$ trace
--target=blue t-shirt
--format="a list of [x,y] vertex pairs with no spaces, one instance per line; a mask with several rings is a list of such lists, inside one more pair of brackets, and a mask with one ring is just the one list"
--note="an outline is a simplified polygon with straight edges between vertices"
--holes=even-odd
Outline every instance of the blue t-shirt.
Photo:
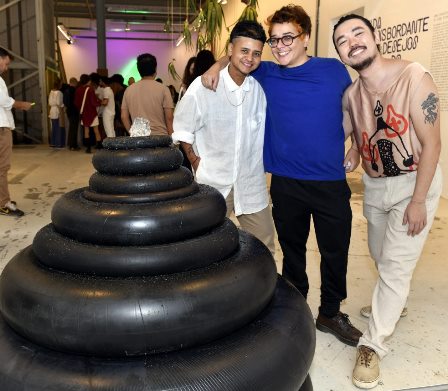
[[252,73],[262,86],[267,97],[267,108],[264,153],[264,162],[265,170],[273,174],[303,180],[345,180],[345,170],[343,166],[344,154],[344,133],[342,123],[342,97],[345,90],[352,82],[344,65],[336,59],[311,57],[306,63],[297,67],[287,68],[272,62],[262,62],[257,70]]

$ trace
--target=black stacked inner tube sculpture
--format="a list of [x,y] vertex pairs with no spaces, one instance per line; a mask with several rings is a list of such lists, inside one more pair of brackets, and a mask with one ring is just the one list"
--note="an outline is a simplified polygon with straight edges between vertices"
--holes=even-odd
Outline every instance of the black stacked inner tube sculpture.
[[94,154],[93,163],[97,171],[90,179],[89,187],[72,191],[59,198],[52,210],[52,222],[37,233],[31,246],[24,249],[7,264],[0,278],[1,315],[0,320],[0,390],[5,391],[64,391],[223,390],[310,391],[312,387],[308,373],[315,350],[315,330],[312,315],[303,297],[288,283],[277,275],[274,261],[266,247],[250,234],[240,231],[225,217],[226,207],[224,198],[213,188],[195,183],[191,173],[181,166],[182,155],[167,136],[105,139],[103,149]]

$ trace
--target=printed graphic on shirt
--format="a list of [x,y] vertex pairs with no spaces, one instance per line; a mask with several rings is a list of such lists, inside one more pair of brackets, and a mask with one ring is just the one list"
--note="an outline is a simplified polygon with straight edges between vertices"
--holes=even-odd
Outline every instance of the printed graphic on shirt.
[[[413,155],[409,153],[402,137],[409,129],[409,122],[404,116],[397,112],[391,104],[387,105],[387,117],[384,121],[383,114],[383,106],[378,99],[374,112],[376,119],[376,129],[372,132],[363,131],[363,139],[362,152],[364,160],[370,164],[372,169],[380,174],[380,176],[396,176],[413,170],[414,160]],[[372,134],[369,139],[368,134]],[[430,106],[428,110],[432,109]]]

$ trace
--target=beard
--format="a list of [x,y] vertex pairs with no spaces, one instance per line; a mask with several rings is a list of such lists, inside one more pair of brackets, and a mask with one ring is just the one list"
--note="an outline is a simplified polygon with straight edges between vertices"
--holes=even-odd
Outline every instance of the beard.
[[353,64],[349,64],[353,69],[359,72],[360,71],[362,71],[366,69],[372,64],[376,57],[376,55],[371,55],[373,56],[369,57],[358,63]]

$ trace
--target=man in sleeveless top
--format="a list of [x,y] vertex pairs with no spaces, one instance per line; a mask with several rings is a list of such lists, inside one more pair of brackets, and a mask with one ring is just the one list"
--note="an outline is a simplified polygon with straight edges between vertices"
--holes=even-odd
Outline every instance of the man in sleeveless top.
[[266,109],[266,98],[260,84],[248,74],[259,66],[266,36],[262,26],[256,22],[244,21],[236,24],[231,33],[229,46],[230,64],[221,71],[222,82],[215,93],[202,86],[200,77],[196,78],[190,85],[175,111],[173,140],[180,143],[194,170],[197,182],[215,187],[225,197],[227,206],[227,217],[233,211],[242,228],[251,233],[265,244],[274,256],[275,252],[274,238],[275,232],[270,208],[262,156]]
[[368,327],[359,341],[355,366],[352,379],[354,384],[360,388],[374,388],[379,382],[379,362],[388,352],[385,340],[392,334],[406,304],[412,276],[434,218],[442,188],[442,177],[438,163],[441,146],[440,139],[439,99],[436,87],[429,73],[420,64],[396,59],[387,59],[382,57],[377,47],[379,40],[373,27],[368,20],[358,15],[351,14],[341,18],[334,27],[333,40],[342,61],[358,72],[359,77],[345,92],[343,100],[345,134],[356,141],[347,154],[345,162],[351,172],[359,163],[360,155],[365,172],[363,179],[365,187],[364,204],[364,214],[368,223],[368,241],[370,253],[376,264],[379,276],[373,293]]

